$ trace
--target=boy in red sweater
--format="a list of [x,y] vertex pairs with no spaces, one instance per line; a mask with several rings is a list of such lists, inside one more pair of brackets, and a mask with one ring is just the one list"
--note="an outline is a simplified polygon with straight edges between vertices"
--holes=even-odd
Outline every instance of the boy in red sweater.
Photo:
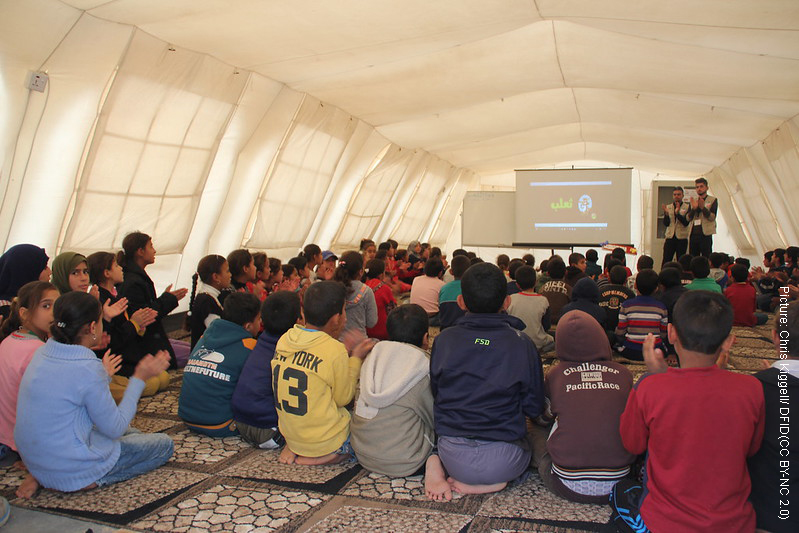
[[647,453],[646,469],[642,486],[627,480],[620,481],[611,493],[612,521],[620,531],[677,533],[703,531],[755,531],[755,512],[748,498],[752,488],[745,460],[759,450],[764,430],[765,411],[762,387],[754,377],[722,370],[715,361],[725,358],[735,338],[730,334],[733,320],[733,308],[723,295],[706,291],[689,291],[680,298],[675,307],[673,323],[668,325],[669,342],[676,347],[682,368],[668,368],[660,350],[654,348],[654,337],[649,335],[644,344],[644,357],[649,373],[641,378],[630,395],[620,421],[620,432],[625,449],[634,454]]
[[724,292],[725,296],[729,299],[733,307],[734,313],[734,326],[752,326],[765,324],[768,318],[766,313],[756,311],[756,290],[748,280],[749,273],[746,267],[737,263],[732,266],[730,270],[733,283],[728,286]]

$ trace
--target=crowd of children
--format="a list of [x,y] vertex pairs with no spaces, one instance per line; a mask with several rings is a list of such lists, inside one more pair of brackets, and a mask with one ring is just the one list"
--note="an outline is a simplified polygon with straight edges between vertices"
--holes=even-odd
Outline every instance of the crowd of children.
[[[120,254],[62,252],[51,262],[41,247],[18,244],[0,257],[0,391],[0,453],[18,458],[28,474],[17,495],[29,498],[40,486],[70,492],[115,483],[156,468],[171,458],[173,445],[168,435],[138,433],[129,427],[139,399],[169,386],[168,368],[184,367],[177,414],[190,430],[213,437],[239,436],[257,449],[281,449],[279,462],[314,466],[358,460],[366,469],[392,477],[424,475],[426,496],[435,501],[451,500],[453,494],[491,493],[523,481],[535,470],[552,493],[578,503],[611,503],[613,524],[622,531],[796,531],[799,510],[780,504],[783,473],[777,467],[787,445],[781,434],[780,404],[799,409],[799,317],[797,248],[768,252],[762,269],[720,253],[666,262],[658,273],[651,258],[641,255],[632,274],[623,249],[613,250],[600,267],[597,250],[547,258],[536,273],[534,257],[498,256],[495,266],[464,250],[454,250],[450,264],[440,249],[415,241],[402,251],[396,242],[363,240],[359,250],[335,254],[312,243],[286,262],[244,249],[200,259],[190,287],[158,293],[146,270],[157,254],[149,236],[135,231],[124,238]],[[732,343],[731,327],[766,323],[769,311],[779,313],[773,338],[781,360],[752,378],[723,369]],[[163,320],[189,292],[189,345],[169,340]],[[634,384],[627,361],[643,361],[649,372]],[[545,376],[541,357],[559,359]],[[438,325],[440,332],[432,343],[428,332]]]

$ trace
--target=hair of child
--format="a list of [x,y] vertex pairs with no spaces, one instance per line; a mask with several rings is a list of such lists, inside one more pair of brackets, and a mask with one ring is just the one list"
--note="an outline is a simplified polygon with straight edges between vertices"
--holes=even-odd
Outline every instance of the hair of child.
[[283,273],[284,279],[286,279],[290,278],[293,274],[297,272],[297,270],[295,266],[291,264],[286,264],[281,267]]
[[228,254],[227,259],[231,274],[234,279],[242,275],[245,268],[248,267],[253,260],[252,254],[246,249],[237,249]]
[[596,250],[594,249],[590,249],[586,251],[585,256],[586,260],[596,262],[598,259],[598,254]]
[[382,250],[378,250],[375,255],[375,259],[383,260],[383,261],[387,258],[388,254],[387,250],[383,249]]
[[366,238],[360,240],[359,250],[362,252],[366,250],[371,246],[375,246],[375,242],[373,240]]
[[467,257],[471,260],[477,257],[477,255],[475,252],[471,251],[467,251],[466,254]]
[[566,271],[566,267],[565,263],[561,260],[553,259],[555,260],[550,260],[547,266],[547,272],[552,280],[561,280],[564,278]]
[[747,268],[743,264],[736,263],[731,267],[730,272],[734,281],[738,283],[746,282],[748,278],[749,273]]
[[298,273],[305,269],[309,261],[305,257],[301,255],[296,257],[292,258],[288,261],[288,264],[292,265],[296,268]]
[[766,251],[763,256],[766,261],[770,262],[772,259],[774,252],[772,251]]
[[548,267],[549,263],[549,259],[544,259],[539,266],[539,268],[541,272],[547,272]]
[[535,286],[536,280],[536,273],[534,268],[527,265],[523,265],[516,270],[516,283],[522,291],[532,290]]
[[150,236],[137,230],[126,235],[122,242],[122,250],[117,253],[117,263],[123,267],[128,266],[131,262],[135,261],[136,253],[137,251],[146,247],[151,240]]
[[791,260],[791,262],[795,267],[799,261],[799,247],[795,246],[789,246],[786,250],[786,257]]
[[469,259],[464,255],[453,256],[450,266],[450,269],[452,274],[455,279],[460,279],[469,267],[470,263]]
[[703,256],[697,256],[692,259],[690,265],[690,270],[693,274],[695,279],[702,278],[707,278],[710,274],[710,264],[707,258]]
[[678,258],[678,261],[682,267],[683,272],[690,272],[691,268],[691,263],[693,256],[689,254],[684,254]]
[[681,345],[687,350],[709,355],[716,355],[724,341],[730,333],[732,327],[734,314],[732,306],[728,299],[721,294],[709,291],[698,290],[686,292],[678,299],[674,309],[672,321]]
[[301,255],[306,259],[307,263],[311,263],[315,264],[316,262],[315,258],[320,255],[321,255],[322,251],[320,247],[316,244],[310,243],[304,247]]
[[364,270],[366,275],[367,279],[374,279],[382,275],[385,271],[385,264],[383,260],[377,259],[372,259],[366,263]]
[[268,262],[268,258],[266,252],[257,252],[252,254],[253,259],[256,270],[256,272],[263,272],[267,266]]
[[682,266],[679,262],[675,261],[671,261],[666,263],[662,266],[663,269],[668,268],[673,268],[677,270],[680,274],[683,270]]
[[573,252],[568,256],[569,265],[577,265],[580,261],[585,259],[585,256],[582,254],[577,252]]
[[[37,308],[45,292],[52,290],[57,290],[53,283],[38,281],[33,281],[22,286],[11,303],[9,316],[5,318],[0,326],[0,342],[13,332],[21,328],[23,324],[20,312],[20,308],[24,308],[32,312]],[[41,340],[46,342],[46,338]]]
[[282,267],[282,261],[278,258],[270,257],[268,259],[269,271],[271,276],[275,276]]
[[393,309],[388,315],[386,325],[389,340],[396,342],[400,342],[409,344],[422,348],[425,336],[429,330],[429,319],[426,311],[420,306],[416,304],[404,304]]
[[668,289],[677,286],[681,286],[681,273],[677,268],[669,267],[664,267],[658,276],[658,283],[662,285],[666,289]]
[[728,257],[726,253],[716,252],[710,253],[710,263],[713,268],[720,268],[723,263],[727,261]]
[[392,247],[390,242],[386,241],[382,242],[378,245],[377,250],[379,252],[384,250],[387,251],[391,249]]
[[443,263],[440,258],[429,258],[425,263],[424,268],[424,272],[425,276],[433,277],[437,277],[444,272],[444,268]]
[[390,246],[396,250],[398,247],[398,243],[397,241],[392,239],[388,239],[387,242],[388,242],[392,245]]
[[334,273],[334,280],[343,284],[349,293],[353,280],[359,279],[361,270],[363,267],[363,259],[360,253],[353,251],[347,251],[342,254],[337,267]]
[[481,258],[476,256],[470,258],[470,264],[473,265],[479,264],[484,262],[485,261]]
[[224,299],[222,318],[228,321],[242,326],[247,323],[253,322],[260,313],[260,300],[252,294],[247,292],[232,292]]
[[264,330],[268,333],[275,336],[281,335],[293,327],[301,316],[301,303],[299,295],[292,291],[276,291],[268,296],[264,301],[261,307],[261,317]]
[[536,262],[535,256],[532,254],[527,253],[529,254],[524,254],[521,259],[529,266],[534,267]]
[[778,248],[773,251],[773,257],[777,257],[778,260],[780,264],[784,263],[784,261],[786,250],[781,248]]
[[400,261],[405,261],[407,260],[408,252],[406,249],[400,249],[395,251],[395,260]]
[[102,307],[99,301],[91,294],[76,291],[72,291],[59,297],[55,302],[53,308],[53,322],[50,328],[51,335],[54,340],[63,344],[79,344],[85,332],[85,327],[93,322],[101,321]]
[[747,269],[747,270],[751,267],[751,263],[749,259],[744,257],[739,257],[734,260],[735,264],[739,264],[744,265]]
[[452,254],[453,259],[457,256],[468,256],[468,252],[464,249],[458,248],[453,251]]
[[462,296],[468,310],[474,313],[496,313],[500,311],[507,296],[507,283],[504,275],[498,267],[486,262],[471,266],[464,274],[461,280]]
[[799,358],[799,300],[786,305],[784,315],[781,309],[779,318],[775,323],[775,327],[780,344],[779,347],[780,351],[785,353],[792,358]]
[[651,256],[645,255],[641,255],[637,261],[637,271],[640,272],[647,269],[654,269],[654,260]]
[[610,269],[609,276],[610,280],[612,284],[620,285],[624,285],[626,281],[628,276],[627,271],[625,266],[621,265],[615,265]]
[[504,254],[501,254],[497,256],[496,261],[496,265],[503,270],[507,270],[509,266],[510,259],[508,255]]
[[526,264],[523,260],[518,258],[515,258],[510,261],[508,268],[508,273],[511,279],[515,281],[515,274],[519,267],[523,266]]
[[[304,295],[303,302],[303,310],[306,324],[320,328],[323,328],[332,317],[343,312],[346,296],[346,290],[342,283],[335,281],[320,281],[309,286]],[[358,255],[357,252],[352,252]]]
[[635,279],[636,288],[641,295],[646,296],[651,296],[657,288],[658,284],[658,273],[651,268],[639,271]]
[[105,282],[105,271],[111,269],[116,258],[116,256],[110,252],[101,251],[90,254],[86,259],[89,272],[90,282],[95,285],[98,285]]

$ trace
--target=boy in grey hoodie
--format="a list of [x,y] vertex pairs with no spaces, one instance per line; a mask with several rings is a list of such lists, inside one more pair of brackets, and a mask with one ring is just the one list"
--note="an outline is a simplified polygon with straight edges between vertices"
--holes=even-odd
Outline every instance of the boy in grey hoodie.
[[361,465],[371,471],[393,477],[403,477],[420,473],[432,451],[435,437],[433,423],[433,401],[429,377],[429,358],[425,351],[428,343],[428,315],[421,306],[408,304],[396,308],[388,316],[386,326],[390,340],[377,343],[361,368],[360,379],[360,392],[351,421],[351,444]]

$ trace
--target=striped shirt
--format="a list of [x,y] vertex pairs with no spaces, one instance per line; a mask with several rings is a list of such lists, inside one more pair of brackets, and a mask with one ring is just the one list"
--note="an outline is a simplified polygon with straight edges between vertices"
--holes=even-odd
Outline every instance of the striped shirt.
[[668,320],[668,312],[666,306],[661,302],[650,296],[643,295],[628,300],[622,303],[619,313],[619,319],[615,334],[619,337],[625,337],[624,347],[642,350],[642,345],[648,334],[652,333],[655,337],[655,345],[659,347],[666,335]]

